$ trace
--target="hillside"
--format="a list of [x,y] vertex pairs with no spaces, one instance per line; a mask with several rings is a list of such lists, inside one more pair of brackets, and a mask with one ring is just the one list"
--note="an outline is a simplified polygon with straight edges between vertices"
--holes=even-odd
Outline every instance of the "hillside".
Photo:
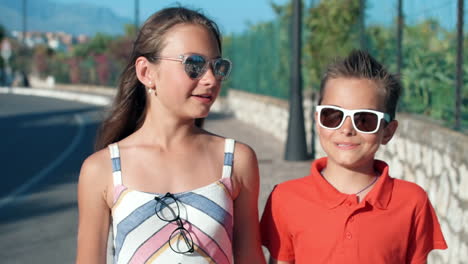
[[[51,0],[29,0],[27,3],[27,31],[63,31],[74,35],[83,34],[91,36],[98,32],[114,35],[123,34],[123,29],[125,24],[132,23],[131,19],[118,16],[108,8],[87,4],[70,4],[56,3]],[[23,26],[22,17],[23,12],[22,1],[18,0],[0,0],[0,24],[4,26],[8,31],[15,30],[22,31]]]

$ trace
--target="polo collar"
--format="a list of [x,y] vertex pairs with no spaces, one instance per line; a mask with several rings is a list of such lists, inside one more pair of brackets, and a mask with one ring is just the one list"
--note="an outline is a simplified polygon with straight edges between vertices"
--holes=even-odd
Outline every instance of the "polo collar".
[[[315,160],[312,164],[310,173],[310,177],[312,181],[312,190],[327,208],[331,209],[336,207],[343,203],[350,195],[342,193],[337,190],[323,178],[320,172],[326,168],[327,162],[327,158],[326,157]],[[393,187],[393,179],[389,177],[389,170],[388,166],[385,162],[375,159],[374,164],[375,169],[380,173],[380,176],[373,188],[366,196],[363,202],[366,202],[380,209],[386,209],[390,201]]]
[[380,176],[373,188],[366,196],[365,199],[368,203],[380,209],[386,209],[391,199],[393,188],[394,183],[393,179],[389,175],[389,167],[384,161],[378,160],[374,160],[374,166],[375,170],[380,173]]

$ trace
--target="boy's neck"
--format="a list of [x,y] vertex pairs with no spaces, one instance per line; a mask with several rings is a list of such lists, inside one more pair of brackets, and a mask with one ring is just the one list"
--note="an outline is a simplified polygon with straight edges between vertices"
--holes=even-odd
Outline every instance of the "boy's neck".
[[[367,164],[366,166],[362,166],[358,168],[347,168],[334,163],[329,160],[327,163],[327,167],[323,169],[321,173],[324,178],[336,189],[341,193],[350,194],[355,194],[359,192],[374,182],[379,175],[379,172],[375,171],[373,164]],[[363,191],[365,192],[360,193],[360,196],[367,193],[368,190]],[[372,185],[368,188],[371,189]]]

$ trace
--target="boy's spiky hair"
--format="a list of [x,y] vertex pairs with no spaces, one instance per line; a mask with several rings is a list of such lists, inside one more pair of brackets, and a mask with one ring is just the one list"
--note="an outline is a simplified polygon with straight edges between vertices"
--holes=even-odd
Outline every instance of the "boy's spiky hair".
[[329,79],[344,78],[369,79],[375,81],[381,92],[383,94],[385,111],[391,116],[392,120],[395,118],[395,114],[398,101],[402,88],[402,86],[398,76],[389,72],[387,69],[367,52],[360,50],[353,50],[348,56],[343,59],[338,59],[328,67],[322,79],[320,88],[319,103],[321,103],[324,93],[324,89]]

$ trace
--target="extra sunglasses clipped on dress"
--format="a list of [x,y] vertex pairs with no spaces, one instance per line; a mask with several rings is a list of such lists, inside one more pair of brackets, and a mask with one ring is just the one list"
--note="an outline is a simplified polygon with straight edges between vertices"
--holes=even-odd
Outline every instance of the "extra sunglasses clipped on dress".
[[189,78],[194,79],[199,79],[205,74],[210,66],[217,80],[225,81],[228,78],[232,68],[232,63],[230,60],[223,58],[208,59],[202,55],[196,54],[190,54],[188,55],[180,55],[176,58],[165,57],[161,56],[151,57],[154,59],[167,60],[172,61],[176,61],[181,62],[184,66],[185,71]]
[[347,116],[351,118],[353,126],[355,130],[361,133],[369,134],[376,133],[379,129],[382,119],[388,123],[392,120],[389,114],[374,110],[362,109],[350,110],[335,106],[331,105],[319,105],[315,107],[318,114],[318,121],[320,126],[327,129],[339,129],[343,124]]

